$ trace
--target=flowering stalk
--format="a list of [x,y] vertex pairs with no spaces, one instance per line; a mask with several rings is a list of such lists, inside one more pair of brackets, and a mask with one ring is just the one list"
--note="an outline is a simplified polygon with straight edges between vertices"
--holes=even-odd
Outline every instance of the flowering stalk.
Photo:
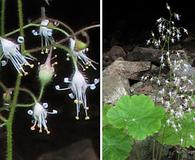
[[1,0],[1,35],[3,35],[5,31],[5,8],[6,0]]
[[[14,92],[13,99],[13,100],[10,106],[10,110],[8,119],[6,124],[7,132],[7,160],[12,160],[13,158],[13,146],[12,142],[13,138],[12,133],[13,127],[13,123],[15,111],[18,97],[21,81],[22,78],[21,77],[19,73],[17,76]],[[22,4],[22,0],[18,0],[18,11],[19,19],[20,33],[23,37],[24,36],[23,25],[23,13]],[[22,46],[21,51],[23,52],[25,48],[23,43]]]
[[[146,44],[152,44],[156,48],[161,50],[162,54],[160,58],[160,67],[158,77],[145,76],[144,80],[149,79],[154,85],[154,83],[160,88],[156,94],[154,95],[154,99],[156,103],[163,105],[167,113],[168,119],[165,124],[163,128],[162,138],[161,143],[164,139],[164,133],[167,127],[170,126],[175,130],[176,135],[183,127],[181,122],[184,116],[184,113],[188,112],[191,113],[191,105],[193,93],[194,83],[193,76],[192,74],[193,70],[192,66],[188,62],[187,58],[185,51],[181,50],[174,51],[170,49],[170,45],[180,41],[183,35],[188,35],[187,29],[180,27],[176,27],[174,20],[179,21],[180,19],[180,15],[174,12],[172,12],[170,7],[166,2],[166,7],[170,15],[169,19],[165,19],[164,17],[159,18],[156,23],[157,23],[158,31],[156,34],[152,31],[152,38],[148,39]],[[156,159],[161,159],[162,147],[159,146],[157,150]],[[162,75],[161,72],[166,66],[169,70],[169,76]],[[185,143],[185,139],[181,138],[181,145]]]

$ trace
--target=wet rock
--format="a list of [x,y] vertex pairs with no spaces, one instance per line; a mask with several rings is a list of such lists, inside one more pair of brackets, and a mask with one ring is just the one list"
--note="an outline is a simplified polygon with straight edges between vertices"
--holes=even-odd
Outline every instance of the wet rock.
[[136,47],[132,50],[134,51],[129,52],[127,58],[128,61],[145,61],[158,62],[161,60],[159,59],[162,53],[163,52],[157,49],[149,48],[140,47]]
[[65,148],[63,148],[58,151],[44,154],[39,157],[38,160],[97,160],[99,159],[96,154],[93,148],[92,142],[90,140],[86,139],[81,141],[73,143],[73,144]]
[[104,103],[109,103],[114,104],[121,96],[130,94],[129,93],[129,87],[130,87],[128,79],[136,79],[137,74],[140,72],[146,71],[149,70],[151,62],[134,62],[124,61],[122,58],[118,59],[105,69],[104,68],[103,75],[103,99]]

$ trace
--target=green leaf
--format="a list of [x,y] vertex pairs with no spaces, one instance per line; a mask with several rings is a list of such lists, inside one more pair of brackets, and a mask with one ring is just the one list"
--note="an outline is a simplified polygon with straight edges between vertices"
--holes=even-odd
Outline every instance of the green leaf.
[[165,110],[161,107],[157,107],[155,106],[153,101],[150,97],[143,95],[136,95],[132,96],[123,96],[118,102],[115,107],[112,108],[108,111],[107,116],[108,119],[110,124],[117,128],[119,128],[127,130],[127,133],[135,139],[138,140],[142,140],[146,138],[148,136],[150,136],[159,131],[161,127],[161,121],[164,116]]
[[[174,145],[179,145],[182,147],[191,147],[189,146],[195,147],[195,124],[193,120],[193,119],[195,116],[195,110],[194,110],[190,113],[185,113],[184,118],[179,121],[181,128],[177,133],[173,127],[167,125],[166,122],[169,117],[170,116],[166,116],[162,122],[162,123],[166,124],[162,128],[157,139],[161,144]],[[183,139],[183,142],[180,140]]]
[[112,106],[108,104],[104,104],[103,109],[103,127],[109,124],[107,117],[107,113],[108,111]]
[[123,160],[127,159],[132,148],[132,143],[133,143],[131,138],[121,130],[119,129],[114,128],[110,126],[106,126],[108,127],[104,127],[103,132],[103,160]]

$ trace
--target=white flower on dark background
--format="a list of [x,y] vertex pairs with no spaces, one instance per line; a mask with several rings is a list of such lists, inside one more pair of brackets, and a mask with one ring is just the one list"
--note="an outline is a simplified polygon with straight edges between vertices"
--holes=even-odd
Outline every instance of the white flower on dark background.
[[69,45],[72,52],[74,56],[78,58],[84,65],[87,69],[89,65],[90,66],[94,69],[96,70],[95,65],[94,67],[93,63],[97,64],[97,63],[88,57],[87,57],[86,53],[88,52],[88,48],[85,48],[80,50],[76,50],[75,48],[76,44],[76,40],[72,39],[71,37],[70,39],[70,43]]
[[87,88],[90,87],[90,89],[94,90],[96,88],[96,84],[100,83],[99,82],[99,79],[94,79],[94,83],[92,84],[88,84],[85,76],[77,69],[76,69],[71,80],[68,79],[70,78],[64,78],[64,83],[68,83],[69,85],[69,87],[67,88],[60,88],[60,86],[58,85],[56,85],[56,89],[59,90],[65,90],[69,89],[73,92],[69,94],[69,97],[72,99],[74,99],[74,103],[76,104],[76,109],[77,113],[75,118],[78,120],[79,119],[79,115],[81,104],[85,110],[86,117],[85,118],[86,120],[89,119],[88,113],[87,110],[89,109],[87,105],[86,92]]
[[[45,19],[43,20],[42,20],[40,25],[41,25],[38,32],[34,30],[32,30],[33,35],[37,36],[40,35],[41,37],[41,44],[42,48],[44,46],[46,47],[50,45],[54,42],[53,34],[53,30],[49,28],[48,27],[49,23],[50,24],[49,20]],[[48,52],[48,49],[46,49],[46,52]],[[44,53],[43,50],[42,53]]]
[[51,111],[53,112],[49,112],[47,111],[48,105],[49,104],[45,103],[41,104],[37,102],[34,107],[33,110],[29,110],[28,113],[30,115],[32,115],[34,120],[33,121],[33,127],[32,125],[31,130],[35,130],[37,125],[38,129],[39,127],[39,132],[42,133],[42,129],[43,129],[48,133],[46,134],[50,134],[50,130],[49,132],[47,125],[47,121],[46,119],[49,113],[50,114],[57,114],[57,111],[55,110]]
[[22,55],[19,50],[20,50],[19,45],[14,43],[14,42],[11,41],[4,38],[0,37],[0,52],[1,58],[5,57],[7,59],[11,61],[15,68],[18,72],[19,73],[22,75],[26,75],[29,73],[24,71],[23,66],[30,66],[31,68],[35,65],[30,64],[27,60],[27,59],[32,60],[34,59],[27,56]]

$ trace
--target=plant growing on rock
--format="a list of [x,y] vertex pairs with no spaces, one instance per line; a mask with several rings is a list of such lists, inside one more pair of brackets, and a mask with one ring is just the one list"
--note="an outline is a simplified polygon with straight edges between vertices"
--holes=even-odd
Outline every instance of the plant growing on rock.
[[[181,152],[188,152],[188,147],[194,147],[195,138],[194,137],[195,130],[194,125],[195,115],[195,111],[192,107],[194,104],[194,81],[193,68],[188,61],[188,58],[184,50],[172,50],[171,45],[180,42],[189,32],[183,27],[177,27],[177,23],[179,22],[181,16],[174,12],[172,12],[170,7],[167,3],[166,5],[167,10],[170,15],[168,19],[161,17],[156,21],[157,27],[157,32],[151,32],[151,38],[147,41],[147,45],[151,45],[160,50],[161,50],[159,73],[155,76],[149,74],[142,77],[142,81],[149,81],[153,86],[158,88],[157,92],[149,97],[142,95],[124,96],[112,107],[105,104],[104,111],[103,128],[104,138],[103,142],[104,156],[104,160],[111,159],[116,160],[127,159],[129,156],[132,148],[136,148],[137,155],[137,159],[141,159],[139,152],[140,148],[137,149],[140,140],[145,140],[149,136],[152,140],[152,151],[150,158],[154,160],[161,160],[164,147],[163,145],[170,145],[175,146],[178,152],[178,160],[183,159]],[[115,137],[112,133],[108,134],[109,132],[113,132],[113,130],[121,136]],[[116,143],[119,139],[121,142],[119,147]],[[129,149],[129,152],[123,148],[125,147]]]
[[[194,129],[195,128],[189,125],[194,123],[194,111],[191,106],[192,106],[193,100],[194,85],[193,68],[188,61],[187,55],[184,50],[172,50],[171,45],[179,41],[188,34],[188,30],[183,27],[177,27],[174,20],[179,21],[180,19],[180,15],[176,13],[172,12],[170,6],[166,3],[166,7],[170,15],[169,20],[162,17],[157,20],[157,25],[158,31],[155,35],[152,31],[152,38],[147,41],[148,46],[150,44],[162,51],[162,54],[160,58],[160,68],[159,73],[156,77],[148,75],[141,79],[149,80],[159,88],[158,92],[153,97],[154,101],[164,107],[166,111],[166,118],[164,118],[164,124],[160,132],[159,131],[160,138],[157,138],[161,144],[178,145],[183,148],[193,146],[194,141],[193,137]],[[163,70],[168,68],[168,74],[162,74]],[[159,159],[161,156],[161,152],[160,150]]]
[[[18,10],[19,28],[8,33],[5,33],[5,7],[6,1],[2,0],[1,11],[1,23],[0,27],[1,31],[0,36],[0,60],[1,70],[2,72],[9,61],[13,67],[9,70],[15,70],[17,75],[16,76],[15,87],[5,85],[6,80],[1,77],[0,84],[3,102],[1,103],[0,110],[0,127],[5,127],[7,131],[7,160],[13,160],[13,139],[12,135],[13,133],[14,117],[16,109],[28,108],[28,114],[32,116],[33,124],[30,128],[32,130],[38,129],[41,134],[44,130],[48,134],[50,134],[49,125],[46,118],[50,115],[54,115],[58,113],[56,109],[50,109],[49,104],[44,102],[42,98],[47,91],[47,86],[53,82],[57,72],[55,70],[58,66],[56,53],[66,53],[63,58],[71,61],[73,65],[73,76],[70,82],[67,78],[63,79],[65,83],[70,83],[69,89],[71,89],[73,94],[68,95],[73,99],[76,106],[76,119],[79,120],[79,114],[82,105],[86,114],[85,120],[89,120],[89,116],[87,112],[90,108],[87,104],[87,97],[86,92],[87,88],[95,89],[97,84],[99,83],[99,79],[97,77],[92,84],[88,82],[86,73],[83,72],[88,68],[96,69],[95,65],[98,65],[87,56],[89,44],[90,44],[89,37],[86,30],[99,27],[99,24],[89,26],[78,31],[74,32],[72,28],[59,20],[51,18],[46,16],[44,8],[42,8],[42,13],[41,17],[34,21],[24,25],[23,18],[23,6],[22,0],[18,0]],[[39,81],[37,86],[40,86],[38,95],[35,95],[30,89],[23,87],[22,80],[32,73],[33,69],[37,71],[37,77]],[[40,47],[27,49],[26,45],[30,37],[27,40],[24,32],[30,28],[32,29],[32,37],[38,39],[40,38],[41,43]],[[29,96],[32,100],[32,102],[25,102],[21,103],[21,96]],[[42,64],[38,61],[42,60],[33,53],[40,53],[47,60]],[[79,40],[79,35],[84,35],[86,42]],[[19,35],[16,42],[10,38],[14,35]],[[57,34],[61,36],[61,39],[55,38]],[[60,90],[59,85],[55,89]]]

